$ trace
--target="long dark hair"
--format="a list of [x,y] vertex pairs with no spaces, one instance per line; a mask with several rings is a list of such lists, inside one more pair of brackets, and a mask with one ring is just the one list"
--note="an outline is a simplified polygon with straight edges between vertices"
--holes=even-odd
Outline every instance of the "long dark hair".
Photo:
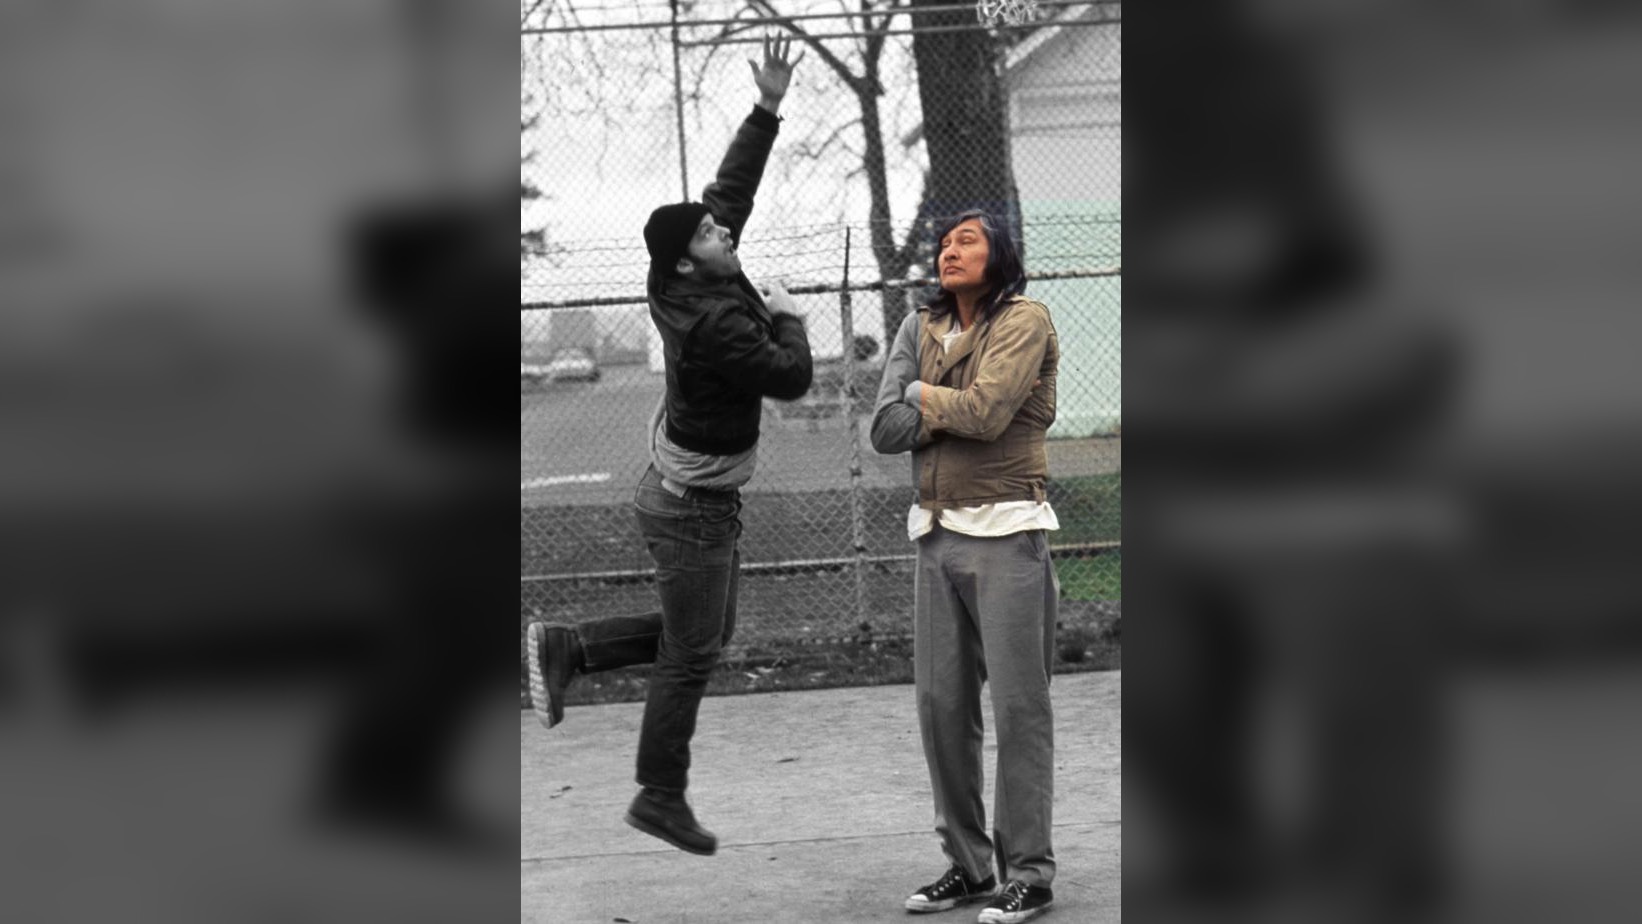
[[[977,316],[979,320],[990,319],[1000,305],[1013,296],[1024,293],[1027,283],[1021,258],[1013,237],[993,215],[984,209],[970,209],[962,212],[940,225],[935,237],[932,279],[940,280],[940,242],[965,220],[978,219],[990,250],[983,274],[990,289],[981,299]],[[939,318],[956,309],[956,296],[941,287],[929,306],[932,318]]]

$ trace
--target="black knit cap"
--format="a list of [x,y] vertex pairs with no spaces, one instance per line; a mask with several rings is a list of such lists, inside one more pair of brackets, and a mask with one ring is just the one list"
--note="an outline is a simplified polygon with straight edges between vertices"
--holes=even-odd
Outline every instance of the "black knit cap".
[[702,217],[712,212],[705,204],[695,202],[684,202],[665,205],[654,210],[644,228],[644,237],[654,267],[665,270],[671,270],[679,258],[685,256],[688,244],[699,226]]

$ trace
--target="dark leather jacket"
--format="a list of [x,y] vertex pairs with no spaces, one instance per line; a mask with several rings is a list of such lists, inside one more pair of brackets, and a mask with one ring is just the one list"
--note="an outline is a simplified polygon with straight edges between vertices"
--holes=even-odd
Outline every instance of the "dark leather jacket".
[[[812,382],[812,359],[802,320],[790,315],[772,316],[758,292],[743,273],[723,282],[705,283],[651,269],[647,285],[651,315],[662,339],[665,363],[667,435],[675,444],[695,452],[727,456],[752,448],[758,439],[763,396],[792,401],[803,396]],[[739,128],[713,181],[701,197],[719,222],[730,228],[738,248],[779,123],[775,115],[756,107]]]

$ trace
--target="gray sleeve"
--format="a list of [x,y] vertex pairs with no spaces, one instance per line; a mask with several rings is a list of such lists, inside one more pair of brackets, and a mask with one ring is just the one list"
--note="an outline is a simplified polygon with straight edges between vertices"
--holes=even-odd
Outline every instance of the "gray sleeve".
[[897,454],[918,448],[922,421],[920,409],[903,401],[903,393],[908,384],[918,378],[917,348],[918,314],[910,311],[904,319],[886,358],[876,402],[870,437],[873,448],[881,454]]

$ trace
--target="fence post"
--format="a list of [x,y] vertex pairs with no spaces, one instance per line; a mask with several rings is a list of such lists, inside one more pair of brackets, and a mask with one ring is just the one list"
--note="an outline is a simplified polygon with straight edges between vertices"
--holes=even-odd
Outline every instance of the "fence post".
[[675,97],[675,108],[677,128],[682,196],[681,202],[690,200],[686,154],[686,145],[682,99],[682,85],[680,60],[679,9],[679,0],[670,0],[671,20],[671,36]]
[[859,418],[855,406],[855,356],[851,289],[850,282],[851,228],[846,225],[843,279],[840,293],[841,325],[844,371],[842,399],[847,417],[851,451],[850,462],[850,500],[851,532],[856,616],[863,622],[867,621],[864,554],[865,550],[861,489],[863,474],[859,433]]

